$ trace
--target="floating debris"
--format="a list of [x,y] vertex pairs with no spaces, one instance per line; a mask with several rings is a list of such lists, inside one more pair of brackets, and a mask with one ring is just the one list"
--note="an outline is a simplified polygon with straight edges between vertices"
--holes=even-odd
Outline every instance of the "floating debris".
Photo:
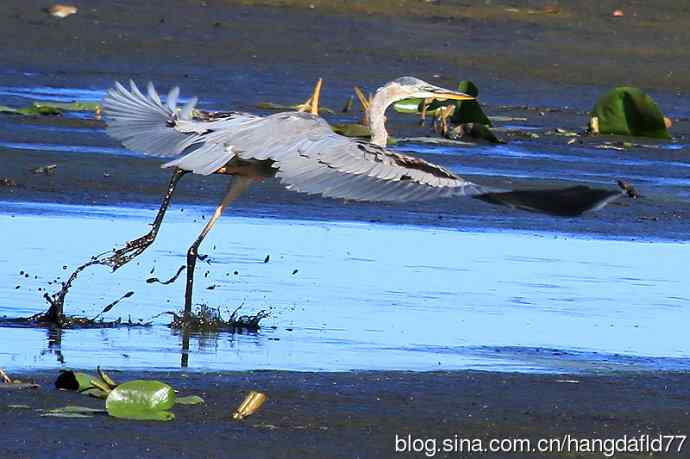
[[0,390],[12,390],[33,389],[41,387],[38,384],[25,382],[17,379],[12,379],[4,370],[0,369]]
[[54,175],[57,167],[57,164],[51,164],[49,165],[43,166],[33,169],[32,168],[32,173],[38,175],[47,175],[51,176]]
[[233,414],[233,419],[238,420],[242,420],[249,416],[253,414],[265,403],[268,398],[266,394],[259,392],[255,391],[251,391],[246,397],[237,409]]
[[0,177],[0,186],[5,187],[16,187],[17,185],[16,181],[12,179],[5,177]]
[[348,96],[348,98],[346,102],[341,111],[343,113],[347,113],[351,111],[353,107],[353,98],[352,96]]
[[78,9],[75,5],[56,4],[44,10],[49,14],[54,17],[60,18],[64,18],[78,13]]

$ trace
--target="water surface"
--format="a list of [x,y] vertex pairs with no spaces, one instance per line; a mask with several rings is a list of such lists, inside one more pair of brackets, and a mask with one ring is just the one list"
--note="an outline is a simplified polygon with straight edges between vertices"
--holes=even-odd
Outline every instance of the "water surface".
[[[192,370],[269,368],[301,370],[396,369],[404,370],[473,369],[533,371],[584,371],[690,369],[685,326],[690,318],[690,292],[684,274],[690,248],[686,242],[629,241],[550,233],[485,230],[472,232],[414,226],[234,217],[230,211],[208,237],[201,249],[211,257],[197,266],[196,302],[231,310],[240,305],[247,314],[266,308],[271,314],[258,334],[191,336],[188,363]],[[66,277],[72,268],[94,255],[144,233],[154,212],[135,208],[3,203],[0,219],[8,245],[0,256],[0,315],[24,316],[46,309],[40,291],[58,276]],[[180,367],[184,337],[166,328],[167,316],[158,316],[148,329],[71,330],[58,334],[44,330],[0,328],[0,368],[102,367],[160,369]],[[167,286],[145,283],[147,277],[169,278],[185,260],[186,248],[203,226],[211,209],[186,207],[172,209],[154,246],[139,259],[113,274],[101,266],[82,274],[67,298],[67,312],[92,316],[130,289],[136,294],[115,307],[107,316],[150,320],[161,312],[181,309],[183,281]]]

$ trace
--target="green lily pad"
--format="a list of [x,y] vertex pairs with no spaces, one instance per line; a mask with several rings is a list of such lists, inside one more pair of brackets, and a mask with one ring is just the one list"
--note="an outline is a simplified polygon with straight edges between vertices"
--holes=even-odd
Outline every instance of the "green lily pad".
[[361,124],[354,123],[352,124],[337,124],[332,126],[333,131],[339,134],[347,137],[370,138],[371,134],[369,127]]
[[[453,124],[476,123],[492,126],[490,119],[485,114],[476,100],[466,101],[447,100],[443,101],[434,100],[427,108],[426,113],[430,115],[435,115],[438,110],[449,105],[455,105],[455,110],[451,120]],[[409,114],[420,114],[423,108],[424,99],[412,98],[410,99],[405,99],[394,104],[394,110],[400,113]],[[468,80],[462,80],[458,86],[458,90],[473,97],[478,97],[479,91],[478,87],[472,82]]]
[[203,404],[206,402],[205,401],[202,397],[194,395],[190,395],[192,396],[178,397],[176,399],[176,404],[179,405],[192,405]]
[[34,105],[28,107],[20,108],[15,108],[4,106],[0,106],[0,113],[5,113],[17,115],[30,116],[53,116],[60,115],[64,112],[57,108],[46,106],[38,106],[34,104]]
[[649,137],[663,139],[672,139],[664,122],[664,115],[651,97],[638,88],[632,87],[617,87],[600,98],[593,109],[591,116],[598,118],[598,132],[602,134],[610,134]]
[[111,416],[124,419],[141,420],[169,421],[175,418],[174,414],[168,411],[176,404],[176,397],[172,387],[159,381],[147,380],[133,380],[119,385],[111,391],[106,400],[106,409]]
[[406,114],[419,114],[421,110],[420,109],[420,105],[423,101],[422,99],[414,98],[410,98],[399,101],[394,104],[394,110],[399,113]]
[[66,103],[46,101],[36,101],[31,104],[35,107],[44,108],[48,108],[65,111],[95,111],[100,108],[100,104],[97,102],[83,102],[77,101]]

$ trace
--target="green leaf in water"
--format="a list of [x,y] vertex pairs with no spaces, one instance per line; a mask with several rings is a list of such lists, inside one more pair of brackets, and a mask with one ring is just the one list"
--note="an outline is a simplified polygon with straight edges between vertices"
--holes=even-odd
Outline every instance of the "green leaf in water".
[[179,405],[194,405],[201,404],[205,403],[205,401],[202,397],[194,395],[190,395],[192,396],[178,397],[176,399],[176,404]]
[[51,412],[48,412],[41,414],[41,417],[48,417],[71,418],[94,418],[92,417],[94,416],[85,414],[77,413],[69,413]]
[[33,106],[22,108],[15,108],[4,106],[0,106],[0,113],[5,113],[17,115],[30,116],[53,116],[62,114],[62,110],[56,108],[43,106],[39,106],[31,105]]
[[168,385],[159,381],[149,380],[134,380],[121,384],[111,391],[106,400],[106,409],[111,416],[118,418],[138,420],[148,420],[169,421],[174,419],[174,414],[167,411],[175,405],[176,397],[172,388]]
[[[492,124],[481,108],[477,100],[470,100],[468,101],[455,101],[456,108],[452,117],[450,121],[454,124],[475,123],[488,126],[492,126]],[[464,80],[458,84],[458,90],[476,98],[479,94],[479,88],[472,82],[468,80]]]
[[94,376],[79,372],[74,372],[70,370],[61,370],[59,375],[55,382],[56,389],[60,389],[76,391],[84,391],[93,387],[90,381],[96,377]]
[[35,107],[42,107],[49,108],[57,110],[66,111],[96,111],[100,109],[100,104],[97,102],[83,102],[77,101],[66,103],[46,101],[36,101],[31,104]]
[[[447,100],[443,101],[435,100],[427,108],[426,113],[430,115],[435,115],[437,111],[441,108],[451,105],[455,105],[455,110],[451,120],[453,124],[477,123],[492,126],[490,119],[485,114],[476,100],[464,101]],[[420,114],[423,109],[423,99],[411,98],[413,99],[405,99],[394,104],[394,110],[400,113],[409,114]],[[462,80],[458,86],[458,90],[474,97],[478,97],[479,91],[478,87],[472,82],[468,80]]]
[[338,124],[331,126],[334,132],[347,137],[370,138],[371,134],[370,128],[361,124],[353,123],[351,124]]
[[90,418],[97,414],[107,414],[106,410],[81,406],[69,405],[65,407],[47,410],[40,416],[47,417],[78,418]]
[[632,87],[617,87],[606,94],[599,99],[592,111],[591,116],[597,118],[598,124],[598,132],[602,134],[610,134],[636,136],[666,139],[672,139],[664,122],[664,115],[651,97],[638,88]]

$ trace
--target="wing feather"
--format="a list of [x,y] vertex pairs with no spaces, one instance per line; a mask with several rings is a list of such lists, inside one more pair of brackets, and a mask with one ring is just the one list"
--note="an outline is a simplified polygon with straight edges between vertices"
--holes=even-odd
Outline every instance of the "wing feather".
[[197,101],[193,98],[178,112],[179,89],[175,87],[170,91],[164,105],[152,84],[148,84],[145,96],[132,81],[129,90],[117,82],[104,99],[104,110],[108,124],[108,133],[121,141],[128,148],[158,157],[179,156],[162,167],[177,167],[205,175],[211,174],[235,157],[245,160],[269,160],[277,170],[276,177],[289,188],[307,193],[339,198],[359,200],[406,201],[469,194],[474,195],[486,191],[443,168],[418,158],[394,152],[370,143],[337,135],[324,120],[311,114],[294,112],[282,113],[263,118],[246,114],[229,113],[222,117],[207,116],[203,119],[193,118],[192,114]]

